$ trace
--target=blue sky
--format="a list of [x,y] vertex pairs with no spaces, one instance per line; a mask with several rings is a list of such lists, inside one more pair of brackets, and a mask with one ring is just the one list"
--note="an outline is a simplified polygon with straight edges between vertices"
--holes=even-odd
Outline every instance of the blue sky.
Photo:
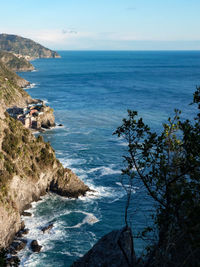
[[105,0],[5,0],[1,0],[0,32],[18,34],[33,39],[38,42],[53,49],[88,50],[167,50],[173,49],[188,50],[193,50],[200,49],[200,0]]

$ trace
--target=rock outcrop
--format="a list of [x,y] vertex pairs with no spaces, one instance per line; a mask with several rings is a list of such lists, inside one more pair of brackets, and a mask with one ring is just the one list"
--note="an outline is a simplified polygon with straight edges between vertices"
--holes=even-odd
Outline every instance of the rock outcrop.
[[42,247],[42,246],[38,244],[37,240],[33,240],[30,245],[31,248],[33,252],[40,252],[40,251]]
[[116,230],[109,233],[104,236],[81,258],[74,263],[73,263],[71,267],[123,267],[132,267],[136,266],[136,259],[134,251],[132,233],[130,228],[124,228],[120,230]]
[[84,194],[88,191],[90,191],[89,187],[84,184],[70,169],[66,168],[63,173],[59,173],[56,178],[54,178],[50,185],[50,190],[62,196],[68,197],[71,198],[76,198],[81,195],[86,195]]
[[42,128],[48,129],[55,126],[55,119],[53,113],[53,109],[47,106],[43,108],[43,114],[38,117],[38,125],[40,125],[40,127],[44,127]]

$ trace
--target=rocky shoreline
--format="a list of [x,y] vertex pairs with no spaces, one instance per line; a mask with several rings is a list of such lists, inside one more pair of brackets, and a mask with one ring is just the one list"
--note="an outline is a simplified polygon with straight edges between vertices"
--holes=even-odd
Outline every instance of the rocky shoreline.
[[[54,180],[45,188],[41,190],[41,192],[36,195],[33,191],[33,197],[31,202],[24,202],[23,207],[21,207],[20,215],[20,219],[18,231],[11,236],[10,236],[8,244],[5,248],[6,254],[6,260],[7,266],[17,266],[20,262],[19,257],[18,259],[17,253],[23,249],[27,246],[27,240],[23,237],[30,231],[26,227],[25,223],[21,219],[21,215],[26,216],[33,216],[28,210],[32,207],[31,203],[34,202],[40,201],[42,196],[49,192],[55,192],[55,193],[68,198],[78,198],[79,196],[83,196],[89,191],[90,191],[89,187],[84,184],[70,169],[65,169],[65,179],[61,179],[61,176]],[[39,253],[42,247],[37,240],[32,240],[29,246],[30,250],[34,253],[35,252]],[[49,223],[48,225],[44,225],[41,229],[41,234],[48,232],[53,228],[53,223]]]
[[[11,108],[15,105],[26,109],[27,103],[34,101],[22,88],[27,82],[2,65],[0,69],[1,88],[2,93],[0,99],[0,193],[0,250],[6,251],[7,257],[7,266],[17,266],[19,262],[16,253],[27,245],[24,236],[30,231],[25,228],[24,222],[21,219],[21,215],[30,216],[31,214],[26,211],[30,206],[32,202],[40,200],[42,196],[49,192],[53,192],[59,195],[69,198],[77,198],[86,194],[90,189],[69,169],[65,169],[56,157],[54,151],[48,142],[44,142],[42,135],[35,138],[30,127],[26,127],[16,118],[9,116],[5,109]],[[53,111],[50,107],[42,107],[48,109],[39,116],[41,127],[33,130],[49,129],[50,127],[55,126]],[[32,251],[38,252],[41,248],[36,239],[32,241],[31,245]],[[43,229],[41,229],[41,233],[50,230],[53,226],[44,225]],[[34,112],[30,110],[31,115]],[[0,259],[0,265],[1,261],[1,252]],[[35,113],[40,111],[34,111]]]

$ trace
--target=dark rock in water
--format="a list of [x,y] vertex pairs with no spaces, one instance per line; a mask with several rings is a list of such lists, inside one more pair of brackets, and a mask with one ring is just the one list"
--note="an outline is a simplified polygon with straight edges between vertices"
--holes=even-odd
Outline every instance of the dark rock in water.
[[22,231],[20,231],[16,233],[16,237],[22,237]]
[[27,204],[26,206],[25,204],[24,210],[27,210],[33,207],[32,206],[31,204]]
[[33,252],[40,252],[40,251],[42,247],[42,246],[39,245],[37,241],[38,240],[33,240],[30,245],[31,248]]
[[74,263],[73,263],[71,267],[127,267],[132,267],[136,266],[136,259],[134,250],[133,243],[132,233],[130,228],[124,228],[122,229],[113,231],[104,236],[81,258]]
[[26,229],[22,230],[22,235],[27,235],[29,233],[29,229],[27,227]]
[[23,237],[21,236],[25,235],[29,233],[29,229],[25,228],[27,229],[20,230],[16,235],[18,237]]
[[29,212],[24,211],[24,213],[23,211],[21,215],[23,216],[27,216],[31,217],[33,215]]
[[41,229],[43,232],[44,233],[47,231],[51,230],[53,227],[54,226],[53,223],[49,224],[48,226],[44,227]]
[[60,125],[60,127],[64,125],[62,124],[58,124],[59,127]]
[[13,248],[9,247],[11,248],[8,248],[7,253],[8,251],[8,254],[12,255],[16,255],[17,253],[17,251]]
[[12,267],[10,266],[14,267],[19,266],[20,261],[18,257],[17,256],[13,256],[9,258],[6,260],[6,267]]
[[50,129],[51,127],[49,125],[43,124],[40,126],[45,129]]
[[15,250],[15,251],[19,251],[25,248],[25,247],[27,243],[27,241],[23,239],[19,239],[21,240],[14,240],[12,244],[11,243],[11,248]]

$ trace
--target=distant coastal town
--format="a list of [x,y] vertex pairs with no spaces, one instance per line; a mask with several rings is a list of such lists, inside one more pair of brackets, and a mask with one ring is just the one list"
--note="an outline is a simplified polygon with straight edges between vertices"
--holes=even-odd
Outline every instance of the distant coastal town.
[[45,123],[43,123],[43,119],[42,119],[49,110],[50,112],[50,107],[46,106],[44,101],[42,100],[36,99],[31,103],[30,103],[25,107],[22,108],[20,107],[15,106],[11,108],[8,108],[7,111],[10,116],[22,122],[25,127],[28,128],[37,129],[46,128],[50,128],[50,126],[52,126],[51,122],[47,120],[47,122]]

